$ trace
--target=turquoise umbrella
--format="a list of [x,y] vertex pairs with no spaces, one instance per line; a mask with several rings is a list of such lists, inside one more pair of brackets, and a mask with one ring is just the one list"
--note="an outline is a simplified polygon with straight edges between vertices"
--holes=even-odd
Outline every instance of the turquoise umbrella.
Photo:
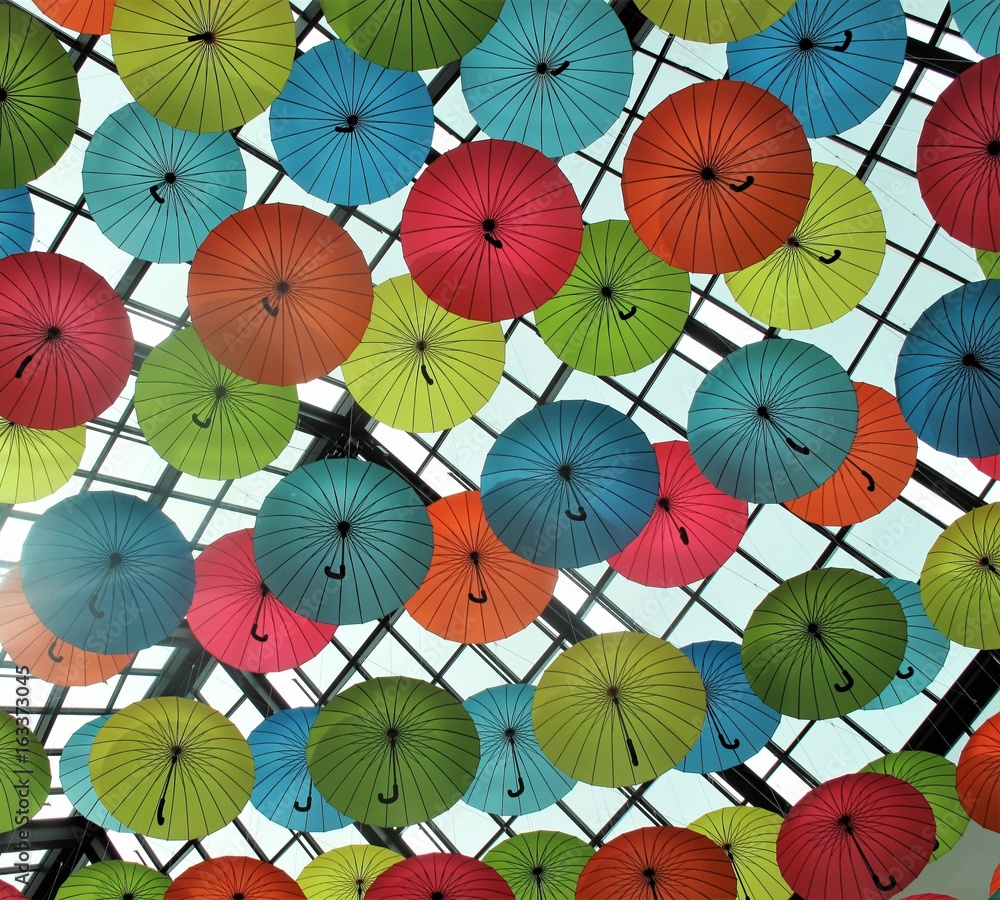
[[8,189],[0,189],[0,257],[29,250],[34,233],[34,212],[27,187],[22,186]]
[[132,833],[130,829],[113,817],[98,797],[91,780],[89,766],[91,749],[98,732],[112,714],[106,714],[84,724],[67,740],[59,759],[59,777],[64,793],[78,812],[100,827],[114,831]]
[[951,0],[950,9],[961,34],[981,56],[988,57],[1000,54],[1000,8],[994,0]]

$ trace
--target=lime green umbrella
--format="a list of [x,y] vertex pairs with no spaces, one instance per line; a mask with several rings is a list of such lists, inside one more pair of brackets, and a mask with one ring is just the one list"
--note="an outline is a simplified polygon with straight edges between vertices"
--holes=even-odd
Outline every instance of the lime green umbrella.
[[759,33],[775,22],[793,6],[795,0],[637,0],[637,5],[646,17],[662,29],[687,40],[708,43],[736,41]]
[[536,736],[543,751],[557,767],[577,780],[613,788],[649,781],[674,766],[692,749],[702,730],[707,708],[706,691],[697,670],[688,657],[673,645],[653,635],[631,632],[601,634],[582,641],[560,654],[542,674],[533,701],[532,715]]
[[594,853],[594,848],[577,837],[554,831],[536,831],[519,834],[497,845],[483,857],[483,861],[497,871],[507,882],[514,894],[515,900],[575,900],[577,883],[584,867]]
[[83,425],[62,430],[52,431],[22,426],[0,418],[0,503],[14,504],[33,501],[52,494],[67,482],[79,466],[85,447],[86,429]]
[[80,96],[76,73],[69,57],[49,27],[27,12],[9,4],[0,6],[0,189],[16,187],[34,179],[46,171],[61,157],[73,138],[79,117]]
[[467,320],[432,302],[408,274],[388,280],[375,288],[371,319],[358,346],[343,364],[345,383],[360,406],[380,422],[411,432],[436,432],[463,422],[481,409],[498,387],[504,366],[505,344],[501,324]]
[[157,870],[135,863],[118,860],[107,860],[83,867],[69,875],[56,893],[55,900],[162,900],[171,884],[171,878]]
[[690,305],[691,289],[689,274],[669,265],[648,250],[626,220],[606,220],[585,226],[580,258],[565,285],[533,314],[541,337],[557,357],[574,368],[598,376],[612,376],[634,372],[659,358],[672,347],[684,327]]
[[310,732],[306,750],[309,769],[319,792],[342,814],[371,825],[398,827],[430,819],[452,807],[472,784],[480,757],[480,744],[474,722],[458,700],[440,688],[412,678],[388,677],[372,679],[350,687],[333,698],[320,712]]
[[814,328],[834,321],[856,307],[867,294],[877,278],[885,254],[886,234],[882,214],[873,194],[858,178],[841,168],[823,163],[813,163],[814,176],[810,198],[801,222],[782,245],[761,262],[740,271],[726,274],[726,282],[738,303],[752,316],[768,325],[789,329]]
[[296,427],[299,407],[296,388],[258,384],[227,369],[208,352],[192,327],[171,335],[151,351],[140,368],[135,387],[135,407],[139,424],[149,444],[166,461],[181,471],[200,477],[222,480],[241,477],[263,469],[285,449]]
[[977,250],[977,258],[984,273],[987,278],[1000,278],[1000,253],[983,250]]
[[394,851],[370,845],[347,845],[326,852],[310,861],[302,870],[296,880],[308,900],[361,900],[375,878],[395,863],[405,858]]
[[93,786],[102,804],[120,822],[143,835],[168,840],[189,840],[203,837],[230,823],[248,802],[254,785],[254,761],[246,740],[232,722],[208,705],[190,699],[168,696],[138,701],[113,714],[98,732],[91,750],[90,769]]
[[239,3],[214,0],[116,0],[111,27],[112,48],[119,74],[135,99],[155,117],[180,129],[198,132],[221,132],[240,126],[261,113],[278,96],[290,73],[295,49],[295,33],[292,12],[287,0],[243,0]]
[[954,847],[966,829],[970,816],[961,804],[956,786],[956,764],[940,755],[923,751],[903,751],[882,757],[866,765],[860,771],[891,775],[909,783],[923,795],[934,813],[936,830],[935,834],[936,842],[930,861],[938,859]]
[[51,772],[47,755],[40,741],[28,726],[28,720],[24,713],[30,691],[26,669],[21,666],[13,680],[13,689],[8,696],[17,697],[10,703],[17,708],[17,715],[0,714],[0,833],[22,828],[41,809],[48,796],[51,784]]
[[873,577],[852,569],[824,568],[794,576],[770,592],[754,611],[745,630],[742,652],[743,666],[751,686],[765,703],[785,715],[803,719],[822,719],[834,717],[859,709],[882,692],[896,674],[905,653],[907,637],[906,621],[902,606],[890,589]]

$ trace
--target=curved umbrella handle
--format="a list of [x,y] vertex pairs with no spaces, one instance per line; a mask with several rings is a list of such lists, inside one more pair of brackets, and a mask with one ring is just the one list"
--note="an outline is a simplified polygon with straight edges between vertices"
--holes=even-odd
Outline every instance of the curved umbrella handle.
[[103,618],[105,614],[104,611],[97,608],[98,594],[95,592],[90,599],[88,603],[88,607],[91,613],[95,618],[99,619]]
[[633,304],[629,310],[630,311],[624,312],[619,309],[618,314],[619,320],[626,321],[634,316],[637,312],[637,307]]
[[433,385],[434,381],[428,372],[425,364],[421,364],[420,369],[421,374],[424,379],[428,385]]
[[211,31],[206,31],[201,33],[188,36],[187,39],[188,42],[203,41],[207,43],[211,43],[215,41],[215,36]]
[[799,444],[790,437],[786,437],[786,442],[791,449],[802,455],[810,455],[810,449],[804,445]]
[[851,43],[853,35],[851,29],[846,29],[844,33],[845,35],[845,40],[843,44],[839,46],[832,48],[837,52],[845,52]]
[[565,515],[572,520],[577,521],[584,521],[587,517],[587,512],[582,506],[578,506],[578,512],[574,513],[568,509],[564,510]]
[[20,379],[23,375],[27,367],[34,358],[34,354],[29,354],[23,359],[15,373],[14,377]]
[[61,663],[64,659],[64,655],[56,655],[57,640],[53,640],[48,649],[48,657],[55,663]]
[[735,192],[743,192],[753,185],[755,181],[754,176],[747,176],[743,183],[739,184],[729,184],[730,188]]
[[165,203],[165,199],[157,193],[157,186],[153,186],[149,189],[153,198],[157,203],[161,205]]
[[398,783],[394,783],[392,792],[388,797],[379,791],[378,800],[382,803],[388,805],[397,801],[399,796],[399,790]]
[[553,75],[553,76],[561,74],[569,67],[571,61],[567,60],[554,69],[550,70],[549,74]]
[[494,247],[498,249],[502,249],[503,245],[501,240],[495,237],[492,233],[488,232],[484,232],[484,237],[487,242]]
[[689,545],[690,543],[689,537],[685,527],[683,526],[678,526],[678,531],[681,542],[685,545]]
[[824,264],[829,265],[835,262],[841,258],[841,251],[838,247],[830,257],[826,257],[820,256],[818,258],[820,262]]
[[347,124],[335,126],[334,130],[339,133],[353,133],[357,127],[357,123],[347,123]]
[[265,642],[269,640],[269,635],[265,634],[261,635],[257,629],[257,622],[253,622],[250,629],[250,632],[253,639],[259,642]]
[[914,667],[911,665],[907,667],[905,672],[897,670],[896,677],[904,680],[912,678],[915,673]]
[[866,490],[869,492],[874,492],[876,488],[876,483],[873,477],[870,473],[863,469],[861,469],[860,472],[865,478],[867,482]]
[[212,422],[212,418],[210,417],[204,421],[200,419],[197,413],[192,413],[192,422],[200,428],[205,429],[210,427]]
[[639,761],[637,752],[633,742],[629,736],[625,739],[627,750],[628,750],[631,762],[634,767],[639,765]]
[[166,799],[165,797],[161,797],[158,802],[156,814],[157,823],[162,826],[166,824],[165,813],[165,807]]
[[877,875],[873,874],[873,879],[877,888],[883,892],[888,892],[898,888],[897,881],[894,876],[890,874],[888,883],[884,884],[881,882]]
[[324,573],[328,578],[336,580],[341,580],[345,578],[346,574],[346,567],[344,563],[341,563],[336,573],[330,566],[324,566]]
[[833,686],[836,691],[842,693],[850,691],[853,687],[855,682],[851,673],[845,669],[841,669],[846,680],[846,684],[835,683]]
[[311,791],[307,796],[306,804],[302,805],[299,804],[298,800],[295,801],[293,805],[295,810],[302,812],[306,812],[310,810],[312,805],[312,796]]
[[275,317],[278,315],[279,311],[276,307],[272,307],[267,297],[262,297],[262,305],[267,312],[270,316]]
[[739,738],[737,738],[730,742],[726,738],[721,732],[717,736],[721,745],[727,749],[732,750],[736,750],[741,746],[741,742]]
[[522,777],[518,776],[517,780],[518,786],[516,790],[512,790],[508,789],[507,793],[509,797],[514,798],[518,797],[524,793],[525,787],[524,782]]
[[488,598],[487,593],[484,588],[480,596],[469,592],[468,597],[469,601],[479,604],[483,604],[488,602]]

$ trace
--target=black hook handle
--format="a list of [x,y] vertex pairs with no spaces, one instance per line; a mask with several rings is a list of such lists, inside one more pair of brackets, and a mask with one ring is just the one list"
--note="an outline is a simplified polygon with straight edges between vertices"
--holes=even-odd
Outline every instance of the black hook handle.
[[341,580],[345,578],[346,574],[346,567],[344,563],[341,563],[337,571],[335,573],[330,566],[324,566],[324,572],[328,578],[336,580]]
[[23,359],[15,373],[14,377],[20,379],[23,375],[27,367],[34,358],[34,354],[29,354]]
[[484,232],[484,237],[487,242],[494,247],[498,249],[502,249],[503,245],[501,240],[495,237],[492,233]]
[[883,892],[890,892],[898,887],[897,881],[893,875],[889,875],[889,881],[887,884],[883,884],[880,880],[877,875],[873,874],[873,879],[877,888]]
[[743,183],[739,184],[729,184],[730,188],[735,192],[743,192],[753,185],[755,181],[754,176],[747,176]]
[[90,599],[88,605],[90,611],[94,618],[101,619],[105,615],[104,611],[97,608],[98,594],[95,592]]
[[689,536],[684,526],[679,526],[678,531],[681,542],[685,545],[690,545]]
[[908,666],[905,672],[897,670],[896,677],[906,680],[912,678],[915,673],[914,666]]
[[157,203],[161,205],[165,203],[165,199],[157,193],[157,185],[149,188],[151,194],[153,198]]
[[165,797],[161,797],[158,802],[156,815],[157,823],[162,826],[166,824],[165,813],[165,807],[166,799]]
[[477,595],[470,592],[468,594],[468,599],[472,602],[479,604],[485,604],[488,600],[487,593],[485,589],[481,592],[481,595]]
[[584,521],[587,517],[587,512],[582,506],[578,506],[578,512],[574,513],[568,509],[564,510],[566,516],[572,520],[577,521]]
[[618,310],[618,316],[622,321],[626,321],[634,316],[637,312],[637,308],[634,304],[629,311],[625,312]]
[[295,801],[293,805],[295,810],[302,812],[306,812],[310,810],[312,805],[312,796],[311,791],[307,797],[306,803],[303,805],[299,804],[298,800]]
[[554,76],[558,75],[562,73],[568,68],[570,64],[569,59],[555,69],[551,69],[549,73]]
[[829,257],[818,256],[819,262],[829,265],[835,262],[841,258],[841,249],[836,249],[832,255]]
[[862,468],[860,471],[865,478],[867,482],[866,490],[869,492],[875,492],[876,488],[876,483],[872,475]]
[[833,686],[836,691],[842,693],[850,691],[853,687],[855,683],[854,679],[851,673],[845,669],[841,669],[846,680],[846,684],[835,683]]
[[197,413],[192,413],[192,420],[194,424],[203,429],[207,429],[211,426],[212,418],[210,417],[204,421],[200,419]]
[[845,40],[843,44],[834,48],[836,52],[845,52],[851,43],[853,35],[851,30],[847,29],[844,33],[845,33]]
[[786,442],[791,449],[802,455],[809,455],[810,452],[809,448],[796,442],[790,437],[786,437]]
[[334,130],[339,133],[351,133],[355,131],[357,127],[357,123],[347,123],[347,124],[335,126]]
[[276,317],[280,311],[276,308],[271,306],[268,298],[264,297],[262,300],[262,304],[267,313],[271,316]]
[[420,369],[421,374],[424,379],[428,385],[433,385],[434,381],[427,371],[426,364],[421,364]]
[[725,735],[720,732],[717,736],[721,745],[727,749],[732,750],[738,749],[741,745],[740,739],[735,739],[731,742],[726,739]]
[[632,765],[635,767],[639,765],[639,761],[637,752],[631,737],[626,737],[625,741],[629,754]]
[[208,31],[197,34],[191,35],[187,37],[187,42],[203,41],[207,43],[210,43],[214,41],[215,35],[211,32]]
[[525,787],[524,782],[522,777],[518,776],[517,780],[518,786],[516,790],[512,790],[508,789],[507,792],[508,796],[512,798],[516,798],[524,793]]
[[265,634],[261,635],[258,631],[257,622],[253,622],[251,626],[250,631],[252,638],[257,641],[262,643],[269,640],[269,635]]
[[398,783],[394,783],[392,792],[387,798],[381,791],[378,795],[378,800],[382,803],[387,805],[396,802],[399,796],[399,790]]
[[61,663],[64,659],[64,655],[56,655],[57,640],[53,640],[48,649],[48,657],[55,663]]

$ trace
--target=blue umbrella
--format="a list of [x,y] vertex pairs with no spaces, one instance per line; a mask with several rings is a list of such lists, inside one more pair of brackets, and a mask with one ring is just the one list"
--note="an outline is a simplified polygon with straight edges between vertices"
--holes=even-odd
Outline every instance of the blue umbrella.
[[693,397],[688,420],[688,436],[692,454],[703,474],[721,490],[737,498],[757,503],[782,502],[802,496],[826,481],[846,459],[857,430],[858,410],[856,393],[848,374],[830,355],[810,344],[796,340],[768,339],[742,347],[728,355],[708,373]]
[[950,7],[961,34],[981,56],[987,57],[1000,54],[1000,9],[995,0],[951,0]]
[[0,257],[29,250],[34,234],[34,212],[27,187],[22,186],[8,189],[0,189]]
[[490,137],[520,141],[554,158],[580,150],[602,136],[618,119],[628,98],[633,76],[632,47],[624,25],[605,0],[506,0],[498,20],[482,42],[462,59],[462,88],[472,115]]
[[808,138],[834,135],[855,126],[880,107],[893,88],[904,61],[907,37],[904,13],[899,0],[798,0],[788,13],[762,32],[729,45],[727,53],[731,77],[765,88],[786,103],[801,122]]
[[362,58],[337,39],[310,49],[295,62],[289,79],[270,109],[270,132],[275,151],[287,174],[306,191],[324,200],[343,205],[357,205],[380,201],[405,187],[427,160],[434,132],[433,106],[424,80],[414,72],[390,70]]
[[702,733],[689,753],[677,764],[677,768],[685,772],[704,773],[723,771],[749,759],[762,749],[774,734],[781,720],[781,715],[763,703],[750,686],[743,667],[740,644],[716,640],[694,643],[680,649],[695,665],[704,683],[707,697],[707,713]]
[[319,713],[319,708],[295,708],[280,711],[268,717],[249,734],[248,741],[255,763],[255,782],[250,801],[259,812],[275,823],[295,831],[323,832],[339,829],[351,823],[319,794],[309,772],[306,759],[306,747],[310,730]]
[[265,583],[284,604],[305,617],[336,625],[369,622],[395,611],[418,590],[429,568],[433,547],[433,529],[424,503],[402,477],[381,466],[355,459],[327,459],[304,465],[281,480],[265,498],[256,521],[253,539],[255,557]]
[[1000,453],[1000,281],[994,279],[965,285],[944,295],[925,310],[911,328],[899,352],[895,376],[896,395],[905,420],[921,440],[943,453],[964,457],[986,457]]
[[531,712],[535,689],[532,685],[514,684],[487,689],[467,699],[463,704],[475,724],[480,739],[481,759],[474,779],[462,799],[472,807],[501,816],[521,815],[536,812],[561,800],[578,782],[558,770],[543,753],[535,736]]
[[518,418],[500,434],[486,457],[481,480],[481,497],[487,521],[501,541],[512,551],[533,562],[554,567],[577,567],[599,562],[627,546],[648,522],[658,498],[659,474],[655,453],[643,432],[631,419],[602,404],[584,400],[567,400],[541,405]]
[[84,724],[67,740],[59,760],[60,783],[66,796],[78,812],[100,827],[120,832],[133,832],[111,815],[98,797],[91,780],[89,766],[91,748],[99,730],[112,714],[106,714]]
[[897,578],[884,578],[879,580],[890,589],[900,602],[906,618],[907,632],[907,642],[905,654],[896,675],[882,693],[862,708],[868,710],[886,709],[901,704],[916,696],[933,682],[945,664],[950,648],[950,640],[935,627],[926,613],[918,584]]
[[21,572],[25,596],[38,618],[57,636],[79,648],[106,654],[132,653],[149,647],[167,637],[182,621],[192,601],[195,583],[194,562],[189,544],[175,524],[161,510],[136,497],[112,491],[93,491],[70,497],[49,508],[31,527],[22,547]]
[[215,226],[243,207],[247,188],[245,166],[234,138],[229,132],[201,133],[179,130],[157,119],[136,103],[130,103],[109,116],[95,132],[85,154],[83,166],[83,188],[89,210],[99,228],[113,243],[132,255],[153,262],[169,263],[190,262],[201,242]]

